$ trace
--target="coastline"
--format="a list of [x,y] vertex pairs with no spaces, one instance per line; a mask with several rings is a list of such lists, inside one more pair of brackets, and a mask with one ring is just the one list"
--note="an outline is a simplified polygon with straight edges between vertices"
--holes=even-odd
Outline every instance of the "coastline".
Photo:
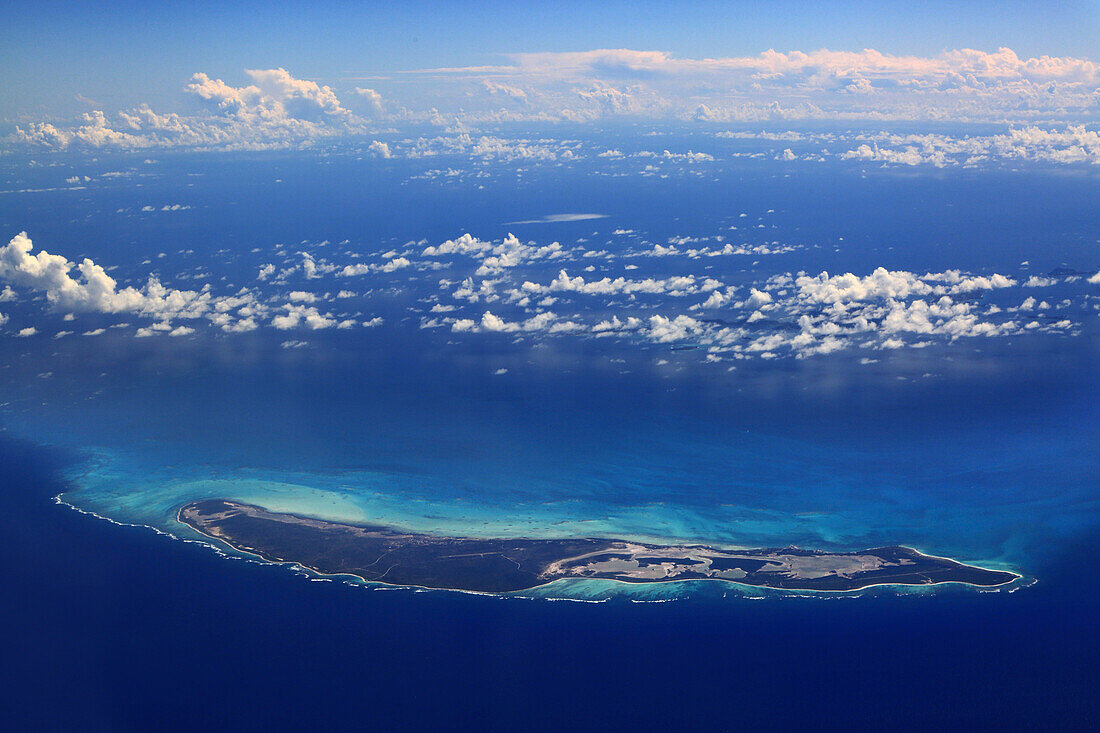
[[[429,504],[416,492],[410,500],[403,493],[374,484],[376,476],[342,475],[336,478],[307,471],[285,472],[240,467],[224,473],[186,466],[183,475],[141,455],[107,449],[80,449],[86,460],[67,472],[67,487],[62,496],[72,507],[120,524],[148,527],[171,536],[178,528],[176,517],[180,505],[197,498],[227,497],[306,517],[352,524],[379,521],[414,532],[476,538],[549,540],[572,537],[626,538],[636,542],[659,544],[693,542],[695,537],[707,537],[712,547],[733,550],[786,546],[790,537],[800,547],[819,547],[840,553],[893,543],[896,536],[904,546],[920,550],[924,543],[940,551],[924,555],[948,559],[973,558],[976,565],[1030,579],[1018,570],[1034,564],[1023,553],[1000,546],[968,541],[967,536],[938,529],[926,533],[900,523],[896,535],[891,524],[873,517],[851,517],[846,524],[829,521],[817,529],[777,520],[757,531],[755,526],[742,527],[735,515],[702,513],[690,507],[612,506],[566,507],[560,511],[547,505],[513,507],[513,514],[499,502],[472,508],[446,495],[439,504]],[[366,479],[369,490],[353,491],[346,488]],[[865,589],[896,584],[867,583]],[[192,538],[209,543],[209,537],[194,534]],[[855,543],[862,537],[876,541]]]
[[[902,583],[872,582],[841,590],[793,589],[753,585],[722,578],[695,578],[644,583],[623,581],[611,578],[586,579],[572,578],[558,578],[532,588],[517,591],[495,592],[391,582],[368,579],[354,573],[328,573],[298,561],[268,556],[260,552],[252,552],[236,547],[222,539],[204,532],[178,519],[183,506],[177,508],[173,521],[202,538],[188,538],[149,524],[120,521],[77,505],[64,498],[71,490],[52,496],[53,503],[117,526],[148,529],[165,538],[205,546],[223,558],[281,566],[303,573],[313,579],[323,579],[375,590],[408,590],[416,592],[441,591],[491,597],[588,603],[605,603],[612,597],[592,598],[531,594],[565,583],[598,583],[619,588],[624,592],[663,587],[675,588],[708,581],[724,584],[737,591],[738,596],[747,600],[762,600],[769,597],[786,597],[849,598],[860,597],[870,590],[891,588],[903,595],[913,595],[950,586],[957,586],[981,593],[1012,592],[1035,585],[1040,580],[1006,568],[996,570],[1013,575],[1011,579],[999,584],[985,586],[956,580],[940,581],[918,585]],[[916,548],[908,547],[928,557],[959,563],[964,562],[951,557],[932,555]],[[653,599],[628,599],[634,602],[669,602],[686,596],[674,598]],[[751,548],[720,545],[739,550]]]
[[[552,579],[533,587],[504,591],[489,591],[443,586],[436,586],[405,582],[397,583],[368,578],[354,572],[330,573],[299,560],[283,558],[255,548],[237,546],[225,539],[206,532],[183,519],[181,514],[190,504],[178,507],[175,517],[176,522],[206,539],[198,542],[210,546],[223,556],[228,555],[222,546],[234,553],[254,558],[259,562],[295,568],[318,579],[352,579],[355,585],[424,591],[437,590],[506,598],[511,597],[544,598],[523,594],[550,588],[556,584],[598,582],[631,589],[651,589],[657,587],[678,587],[702,581],[716,581],[733,587],[748,598],[763,597],[756,595],[773,593],[779,596],[849,597],[876,588],[891,588],[913,592],[953,585],[974,589],[980,592],[998,592],[1025,579],[1024,575],[1013,570],[1003,569],[996,570],[969,564],[954,558],[929,554],[911,547],[898,545],[896,549],[912,551],[923,557],[982,571],[1001,573],[1011,576],[1003,582],[982,584],[955,579],[917,583],[871,581],[842,589],[790,588],[739,582],[733,579],[717,577],[696,577],[679,579],[627,580],[606,577],[588,578],[573,576]],[[545,600],[574,600],[586,602],[603,602],[585,599],[544,597]],[[328,522],[298,515],[286,514],[297,519]],[[668,598],[648,602],[664,602],[678,599]],[[765,551],[758,548],[737,548],[761,552]],[[868,552],[892,548],[873,548],[863,551]],[[703,545],[689,545],[696,548],[708,547]],[[1025,588],[1038,581],[1033,579]]]

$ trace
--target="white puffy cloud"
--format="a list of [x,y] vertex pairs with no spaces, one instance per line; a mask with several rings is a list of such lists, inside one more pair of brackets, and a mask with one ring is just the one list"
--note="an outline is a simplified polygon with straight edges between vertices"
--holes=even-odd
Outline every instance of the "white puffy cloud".
[[523,89],[513,86],[486,79],[481,82],[482,87],[489,95],[493,96],[506,98],[524,104],[528,103],[528,95]]
[[513,268],[525,263],[540,260],[558,259],[567,256],[566,252],[557,241],[546,245],[523,244],[515,236],[509,233],[500,244],[495,245],[486,252],[478,254],[484,254],[481,264],[475,274],[481,276],[496,274],[507,268]]
[[71,262],[66,257],[41,250],[33,253],[34,245],[25,232],[21,232],[0,249],[0,280],[8,284],[6,292],[12,287],[43,295],[52,309],[69,314],[86,312],[108,314],[128,313],[154,319],[166,325],[175,319],[194,319],[205,318],[226,331],[248,330],[248,319],[267,310],[250,292],[243,290],[236,295],[216,297],[207,285],[199,290],[182,290],[165,287],[156,277],[150,277],[141,289],[130,286],[121,288],[102,266],[87,258],[78,263]]
[[1023,283],[1023,287],[1047,287],[1055,285],[1059,282],[1057,278],[1034,276],[1035,275],[1029,277],[1027,281]]
[[381,264],[357,263],[353,265],[348,265],[336,272],[339,277],[350,277],[379,272],[390,273],[412,266],[412,262],[404,256],[398,256],[390,259]]
[[453,240],[448,240],[438,245],[426,247],[422,252],[422,257],[435,257],[454,254],[467,255],[477,255],[486,253],[492,249],[491,243],[479,240],[467,233]]
[[[1080,124],[1053,129],[1030,126],[1010,129],[1004,133],[989,135],[970,135],[961,138],[931,133],[902,135],[890,133],[864,134],[871,141],[839,155],[843,159],[913,166],[930,165],[941,167],[952,165],[974,165],[988,160],[1033,161],[1060,164],[1086,163],[1100,164],[1100,132]],[[1100,90],[1095,93],[1100,99]]]
[[613,315],[610,319],[602,320],[595,324],[592,329],[593,333],[599,334],[604,333],[610,333],[626,331],[635,331],[639,329],[643,326],[643,322],[640,318],[632,316],[628,316],[624,319],[619,319],[618,315]]
[[[266,326],[279,330],[346,329],[379,325],[382,319],[352,312],[324,312],[321,301],[344,304],[348,295],[368,300],[417,280],[431,291],[411,307],[423,328],[449,328],[452,333],[499,333],[530,338],[574,334],[578,338],[612,338],[666,344],[689,341],[711,362],[745,358],[807,357],[851,349],[909,348],[970,338],[1073,331],[1074,323],[1055,314],[1070,301],[1029,299],[1012,309],[1004,304],[1022,299],[983,301],[984,293],[1020,285],[1013,278],[997,273],[969,273],[954,269],[923,274],[880,267],[866,274],[776,274],[763,281],[748,271],[747,279],[734,287],[707,275],[715,261],[696,261],[686,255],[689,245],[722,237],[673,237],[660,263],[662,277],[573,275],[557,261],[614,266],[620,258],[650,251],[643,234],[631,235],[633,250],[608,252],[582,238],[572,247],[521,241],[513,235],[487,242],[468,234],[428,247],[425,240],[397,246],[373,260],[340,267],[308,252],[275,251],[285,259],[281,270],[274,264],[263,265],[269,285],[243,288],[233,295],[216,295],[209,286],[196,290],[171,289],[151,277],[142,287],[121,286],[91,259],[78,263],[35,248],[22,232],[0,250],[0,300],[38,298],[62,313],[127,313],[151,319],[134,330],[135,336],[186,335],[196,332],[199,318],[225,333],[240,333]],[[385,288],[366,282],[359,292],[310,289],[320,278],[330,276],[375,275]],[[1032,277],[1023,285],[1043,288],[1055,284],[1054,278]],[[667,274],[678,264],[696,267],[681,274]],[[432,274],[433,268],[454,270],[445,277]],[[303,285],[287,287],[293,273]]]
[[980,321],[968,303],[954,303],[950,297],[944,296],[938,300],[930,303],[920,299],[915,300],[908,304],[892,301],[888,302],[888,310],[881,323],[881,330],[886,333],[907,332],[921,334],[937,334],[955,338],[966,336],[987,336],[998,335],[1015,331],[1017,325],[1011,321],[997,324]]
[[794,280],[802,299],[810,302],[831,304],[878,299],[904,299],[914,296],[966,293],[974,291],[1008,287],[1015,285],[1017,281],[999,274],[988,276],[966,276],[956,270],[949,270],[942,273],[929,273],[922,276],[906,271],[889,271],[880,266],[869,275],[860,277],[850,273],[834,276],[824,272],[815,277],[801,276]]
[[[521,242],[511,234],[496,244],[467,234],[421,251],[429,259],[452,258],[449,266],[475,268],[473,274],[459,280],[441,279],[438,287],[460,304],[444,304],[431,297],[426,302],[432,314],[453,314],[442,318],[420,318],[421,328],[448,326],[454,333],[572,333],[665,343],[689,340],[708,350],[708,360],[792,355],[801,358],[855,348],[918,347],[965,338],[1013,335],[1025,330],[1007,312],[987,304],[979,311],[975,295],[1019,285],[1015,279],[998,273],[968,273],[955,269],[923,274],[879,267],[868,274],[777,274],[762,282],[743,284],[744,294],[716,279],[691,273],[647,278],[573,276],[563,267],[549,282],[528,280],[530,269],[557,258],[581,263],[619,256],[651,256],[648,249],[609,256],[608,252]],[[661,257],[686,257],[692,250],[678,248],[710,238],[672,237]],[[473,314],[462,312],[473,303],[496,304],[524,310],[525,317],[503,316],[496,306]],[[1031,330],[1061,332],[1073,326],[1051,321],[1036,324]],[[715,318],[704,320],[688,313],[715,310]],[[686,307],[676,301],[690,295],[704,296]],[[704,250],[723,254],[725,247]]]
[[713,290],[706,300],[699,305],[704,309],[713,309],[720,308],[728,304],[731,300],[731,294],[718,290]]
[[841,154],[841,159],[852,159],[864,161],[889,163],[914,166],[927,163],[941,167],[945,164],[946,158],[942,150],[924,154],[914,148],[910,147],[903,150],[881,149],[876,145],[861,144],[857,149]]
[[860,277],[850,273],[833,276],[824,271],[816,277],[802,276],[797,278],[795,283],[803,300],[820,303],[833,303],[865,300],[873,298],[906,298],[912,295],[922,295],[932,292],[932,287],[918,278],[915,274],[903,271],[890,271],[879,267],[871,275]]
[[347,265],[338,272],[338,276],[343,277],[350,277],[364,275],[377,270],[377,265],[372,266],[371,264],[363,263],[357,263],[353,265]]
[[[930,282],[943,282],[948,284],[950,293],[967,293],[982,290],[990,290],[1011,287],[1017,284],[1015,280],[1006,276],[995,273],[989,276],[979,276],[965,275],[958,270],[948,270],[941,273],[929,273],[922,276],[923,280]],[[943,292],[940,288],[938,292]]]
[[109,117],[99,110],[84,114],[75,126],[59,127],[47,121],[17,127],[12,140],[52,148],[86,147],[132,149],[163,147],[250,149],[293,147],[338,135],[362,133],[364,121],[345,108],[330,87],[294,77],[284,69],[246,70],[253,83],[238,88],[201,72],[194,74],[184,91],[205,109],[199,114],[158,113],[145,104]]
[[748,307],[755,310],[773,302],[773,298],[770,293],[753,288],[751,288],[749,297],[742,304],[743,307]]
[[670,318],[660,315],[655,315],[649,318],[649,338],[660,343],[668,343],[686,339],[697,333],[701,326],[699,321],[686,315],[680,315]]
[[404,257],[396,257],[386,261],[386,262],[381,265],[380,270],[387,273],[391,272],[411,266],[411,261]]
[[568,254],[557,241],[546,245],[526,244],[510,233],[497,244],[480,240],[467,233],[453,240],[448,240],[438,245],[425,247],[421,256],[435,258],[456,255],[472,257],[480,261],[476,276],[486,276],[498,274],[504,270],[537,260],[549,260],[563,258]]
[[[152,277],[142,291],[131,287],[118,289],[116,281],[108,275],[103,268],[87,258],[77,264],[60,255],[55,255],[42,250],[32,254],[33,244],[25,232],[21,232],[0,249],[0,278],[13,285],[44,293],[50,304],[58,310],[70,312],[91,311],[106,313],[131,312],[157,315],[171,312],[191,314],[194,310],[204,311],[210,297],[204,292],[168,290]],[[71,273],[74,267],[79,275],[74,278]]]
[[530,294],[561,292],[570,292],[593,295],[631,294],[642,293],[681,296],[713,290],[722,284],[707,280],[700,284],[693,275],[677,276],[661,279],[648,278],[644,280],[632,280],[621,277],[587,281],[582,276],[570,277],[565,269],[561,269],[556,278],[547,285],[542,285],[528,281],[522,284],[521,291]]
[[[552,312],[542,312],[522,321],[509,322],[490,311],[485,311],[479,321],[471,319],[457,319],[452,322],[451,328],[452,332],[502,332],[506,333],[544,331],[558,333],[567,330],[574,330],[574,328],[552,329],[558,317]],[[578,327],[578,324],[571,324],[572,327]]]
[[355,87],[354,92],[361,97],[368,109],[375,114],[381,114],[383,110],[383,99],[381,93],[369,88]]
[[282,307],[286,312],[272,318],[271,325],[279,330],[289,330],[302,327],[314,330],[329,328],[337,325],[337,321],[331,317],[320,313],[316,307],[301,305],[288,304]]
[[233,87],[218,79],[213,79],[201,72],[194,74],[185,91],[208,103],[219,112],[247,121],[279,121],[292,119],[318,122],[326,118],[346,118],[351,115],[340,103],[332,89],[327,86],[321,86],[312,81],[295,78],[283,68],[262,70],[245,70],[254,83],[245,87]]

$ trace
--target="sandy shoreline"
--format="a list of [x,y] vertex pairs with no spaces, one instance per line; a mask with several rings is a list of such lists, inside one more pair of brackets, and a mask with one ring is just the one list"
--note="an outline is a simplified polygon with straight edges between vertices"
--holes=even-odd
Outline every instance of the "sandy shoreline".
[[[396,589],[437,590],[500,597],[513,597],[551,587],[556,583],[581,582],[598,582],[609,583],[627,588],[646,588],[658,585],[673,586],[702,581],[716,581],[744,591],[769,592],[790,596],[810,594],[835,597],[861,593],[874,588],[892,588],[916,590],[948,585],[955,585],[984,590],[1000,590],[1024,578],[1022,574],[1009,570],[991,570],[1012,576],[1002,583],[982,584],[958,580],[937,581],[925,583],[871,582],[849,588],[833,589],[786,588],[740,582],[725,578],[691,578],[647,581],[629,581],[612,578],[589,578],[575,577],[557,578],[534,587],[511,591],[487,591],[409,583],[393,583],[382,580],[366,578],[353,572],[330,573],[296,560],[275,556],[255,548],[236,546],[223,538],[207,533],[181,518],[185,505],[176,510],[175,521],[217,545],[213,548],[224,554],[222,547],[266,563],[294,567],[318,578],[333,579],[352,579],[355,585],[380,586]],[[988,568],[968,564],[950,557],[934,555],[905,546],[925,557],[983,570]],[[737,548],[756,551],[761,548]]]

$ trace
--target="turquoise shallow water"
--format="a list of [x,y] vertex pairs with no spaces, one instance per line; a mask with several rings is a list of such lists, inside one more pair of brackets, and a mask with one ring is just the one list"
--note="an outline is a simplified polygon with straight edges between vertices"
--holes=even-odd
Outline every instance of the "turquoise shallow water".
[[[750,547],[799,546],[851,550],[886,544],[907,544],[931,553],[1034,575],[1034,550],[1051,522],[1088,524],[1088,515],[1074,515],[1074,507],[1089,506],[1087,493],[1028,490],[1037,457],[1049,457],[1049,447],[1035,444],[1004,449],[985,480],[1012,503],[991,506],[990,490],[977,494],[958,491],[956,481],[976,481],[967,464],[972,448],[956,453],[954,466],[917,469],[923,450],[889,460],[849,449],[849,455],[796,440],[741,435],[738,449],[712,435],[705,439],[693,433],[664,438],[665,451],[604,448],[581,454],[572,447],[543,445],[538,467],[549,466],[563,450],[574,450],[572,459],[549,472],[507,459],[482,457],[473,465],[426,459],[417,471],[386,469],[274,470],[181,461],[172,454],[187,447],[170,444],[141,453],[99,449],[74,479],[76,488],[65,495],[65,502],[120,522],[150,526],[178,536],[196,537],[173,518],[179,505],[215,496],[259,504],[275,510],[352,522],[382,523],[430,533],[491,537],[546,537],[601,536]],[[613,583],[558,583],[538,594],[556,598],[604,598],[615,593],[664,598],[714,590],[696,582],[644,589]],[[1020,504],[1024,501],[1042,522],[1025,522]],[[1064,458],[1074,460],[1074,451],[1063,449]],[[1064,476],[1074,467],[1061,464]],[[747,592],[731,584],[726,590]]]
[[[209,540],[173,519],[181,504],[205,498],[229,498],[263,506],[272,510],[353,523],[381,523],[422,532],[461,536],[546,538],[589,536],[624,538],[655,542],[695,542],[744,547],[782,547],[784,538],[816,531],[821,535],[807,546],[859,549],[827,538],[838,533],[863,531],[867,528],[824,525],[820,516],[785,516],[776,511],[770,521],[745,521],[745,510],[727,506],[708,511],[657,503],[642,506],[598,507],[591,502],[543,502],[531,505],[502,503],[496,505],[402,495],[391,475],[360,472],[333,477],[314,474],[287,475],[248,471],[232,477],[221,475],[181,477],[176,473],[158,476],[153,472],[128,473],[118,461],[101,454],[96,457],[96,468],[75,478],[78,488],[60,497],[73,507],[119,522],[147,526],[173,536],[205,542]],[[639,600],[671,600],[689,595],[732,594],[743,598],[790,594],[727,583],[692,582],[638,586],[607,581],[562,581],[516,595],[554,599],[598,600],[621,596]],[[1009,557],[982,558],[983,566],[1011,569],[1017,567]],[[919,593],[934,590],[889,588],[853,593]],[[241,555],[215,542],[217,548],[231,555]]]
[[[49,503],[48,497],[64,487],[51,471],[64,465],[55,452],[29,448],[2,437],[4,515],[19,517],[0,538],[14,562],[4,563],[5,594],[0,615],[15,629],[7,656],[24,672],[3,689],[19,721],[60,720],[68,727],[123,720],[140,729],[186,695],[202,698],[192,717],[216,727],[228,720],[245,727],[361,722],[366,704],[372,724],[427,727],[462,716],[472,720],[502,719],[501,730],[536,709],[538,730],[575,725],[579,715],[627,721],[632,729],[709,728],[713,720],[729,720],[731,703],[753,727],[819,725],[823,716],[870,729],[882,725],[920,730],[930,721],[958,726],[962,709],[967,724],[1034,725],[1087,718],[1094,709],[1096,600],[1069,563],[1046,564],[1041,582],[1015,593],[937,592],[901,597],[894,591],[810,598],[729,592],[716,582],[684,592],[674,584],[651,585],[644,595],[609,595],[598,587],[558,587],[553,596],[598,603],[545,602],[440,592],[376,592],[261,564],[229,561],[196,544],[175,542],[144,529],[115,526]],[[98,672],[65,680],[66,706],[51,705],[54,693],[41,692],[60,666],[79,663]],[[757,710],[794,671],[803,683],[795,704]],[[663,690],[686,702],[681,710],[656,705],[641,679],[657,678]],[[856,683],[863,698],[855,710],[844,700]],[[1095,553],[1095,541],[1075,544],[1076,554]],[[301,696],[329,703],[302,710]],[[581,698],[564,711],[557,700]],[[438,702],[425,708],[424,689]],[[1003,706],[1007,695],[1018,707]]]

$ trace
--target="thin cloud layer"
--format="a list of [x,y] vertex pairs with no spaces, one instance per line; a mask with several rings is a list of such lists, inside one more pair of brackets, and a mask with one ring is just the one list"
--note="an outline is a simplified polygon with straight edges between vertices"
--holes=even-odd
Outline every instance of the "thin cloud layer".
[[[1046,56],[1021,58],[1009,48],[993,52],[965,49],[945,52],[935,57],[897,56],[870,49],[857,52],[821,50],[808,53],[767,51],[756,56],[700,59],[680,58],[658,51],[607,49],[580,52],[515,54],[507,65],[423,70],[413,74],[470,86],[469,95],[479,86],[496,105],[515,111],[523,109],[575,120],[625,116],[735,121],[820,118],[1019,120],[1051,115],[1074,117],[1095,113],[1100,82],[1100,66],[1088,59]],[[512,90],[507,96],[494,92],[502,87]]]
[[[375,126],[427,124],[461,131],[471,125],[516,122],[586,122],[621,119],[627,120],[773,123],[799,120],[1041,123],[1066,125],[1095,121],[1100,110],[1100,65],[1088,59],[1048,56],[1022,58],[1006,47],[991,52],[963,48],[931,57],[893,55],[870,49],[862,51],[765,52],[755,56],[699,59],[681,58],[659,51],[608,49],[581,52],[515,54],[503,65],[417,70],[375,79],[371,87],[327,85],[296,77],[284,68],[246,70],[250,84],[235,86],[203,72],[195,73],[182,89],[197,113],[161,112],[143,104],[113,115],[97,109],[68,126],[45,120],[17,126],[10,141],[53,148],[88,147],[148,148],[154,147],[235,148],[294,147],[331,139],[368,135]],[[922,159],[919,152],[869,146],[852,150],[854,158],[914,164]],[[480,139],[475,154],[517,156],[515,149],[497,151],[491,138]],[[379,140],[370,152],[383,158],[392,154],[388,144]],[[547,152],[534,146],[520,156],[538,158]],[[1071,148],[1068,157],[1082,157]]]

